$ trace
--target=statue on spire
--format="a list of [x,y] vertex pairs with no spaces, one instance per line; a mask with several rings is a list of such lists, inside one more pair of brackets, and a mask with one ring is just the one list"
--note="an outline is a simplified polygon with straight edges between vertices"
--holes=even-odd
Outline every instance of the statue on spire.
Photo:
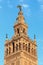
[[16,7],[20,9],[20,11],[22,11],[22,7],[23,6],[19,5]]

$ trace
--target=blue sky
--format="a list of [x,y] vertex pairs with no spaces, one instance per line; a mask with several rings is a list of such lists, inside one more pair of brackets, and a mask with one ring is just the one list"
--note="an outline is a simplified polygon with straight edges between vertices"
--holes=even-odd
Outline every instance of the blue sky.
[[38,65],[43,65],[43,0],[0,0],[0,65],[4,65],[4,45],[6,38],[6,32],[8,34],[8,38],[11,39],[11,38],[14,34],[14,31],[13,26],[16,21],[16,18],[18,14],[18,10],[19,11],[16,6],[19,4],[20,4],[24,7],[22,8],[24,13],[25,21],[28,25],[28,36],[32,39],[34,39],[34,33],[36,35],[36,39],[38,48],[37,49],[38,61]]

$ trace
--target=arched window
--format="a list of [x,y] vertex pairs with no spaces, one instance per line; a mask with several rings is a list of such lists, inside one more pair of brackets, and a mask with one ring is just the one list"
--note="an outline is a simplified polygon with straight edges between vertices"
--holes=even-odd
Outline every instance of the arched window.
[[9,46],[9,55],[11,52],[11,48]]
[[28,52],[30,52],[30,43],[28,43]]
[[23,48],[25,51],[25,43],[23,43]]
[[15,51],[15,47],[14,42],[12,42],[13,48],[13,53]]
[[16,51],[18,51],[18,44],[16,44]]
[[17,33],[19,33],[19,28],[17,28]]
[[21,50],[21,43],[19,43],[19,50]]
[[25,29],[23,29],[23,34],[25,31]]
[[25,46],[25,50],[27,51],[27,43]]

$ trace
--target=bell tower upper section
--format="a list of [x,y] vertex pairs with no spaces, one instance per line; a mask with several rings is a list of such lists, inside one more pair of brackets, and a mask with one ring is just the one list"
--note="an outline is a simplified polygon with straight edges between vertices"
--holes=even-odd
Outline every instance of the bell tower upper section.
[[25,19],[23,15],[22,8],[23,7],[19,5],[19,6],[16,7],[20,9],[20,10],[16,19],[16,24],[14,25],[15,35],[15,36],[20,35],[18,36],[23,35],[27,35],[27,29],[28,27],[25,23]]
[[16,19],[16,24],[15,22],[14,29],[15,33],[12,37],[11,40],[9,40],[7,34],[6,36],[7,40],[6,38],[5,45],[5,53],[4,62],[5,60],[4,65],[38,65],[37,62],[37,51],[36,38],[34,34],[34,40],[30,39],[30,37],[28,37],[27,32],[28,27],[26,23],[25,24],[25,19],[23,15],[22,8],[20,5],[16,7],[20,8],[18,9],[20,10]]

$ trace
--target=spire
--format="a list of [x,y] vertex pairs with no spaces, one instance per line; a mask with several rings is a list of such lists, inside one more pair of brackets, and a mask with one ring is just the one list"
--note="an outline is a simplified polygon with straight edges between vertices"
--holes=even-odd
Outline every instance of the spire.
[[17,23],[24,23],[24,18],[22,10],[22,6],[20,5],[18,5],[17,8],[19,8],[20,12],[19,10],[18,17],[15,19],[19,22]]

